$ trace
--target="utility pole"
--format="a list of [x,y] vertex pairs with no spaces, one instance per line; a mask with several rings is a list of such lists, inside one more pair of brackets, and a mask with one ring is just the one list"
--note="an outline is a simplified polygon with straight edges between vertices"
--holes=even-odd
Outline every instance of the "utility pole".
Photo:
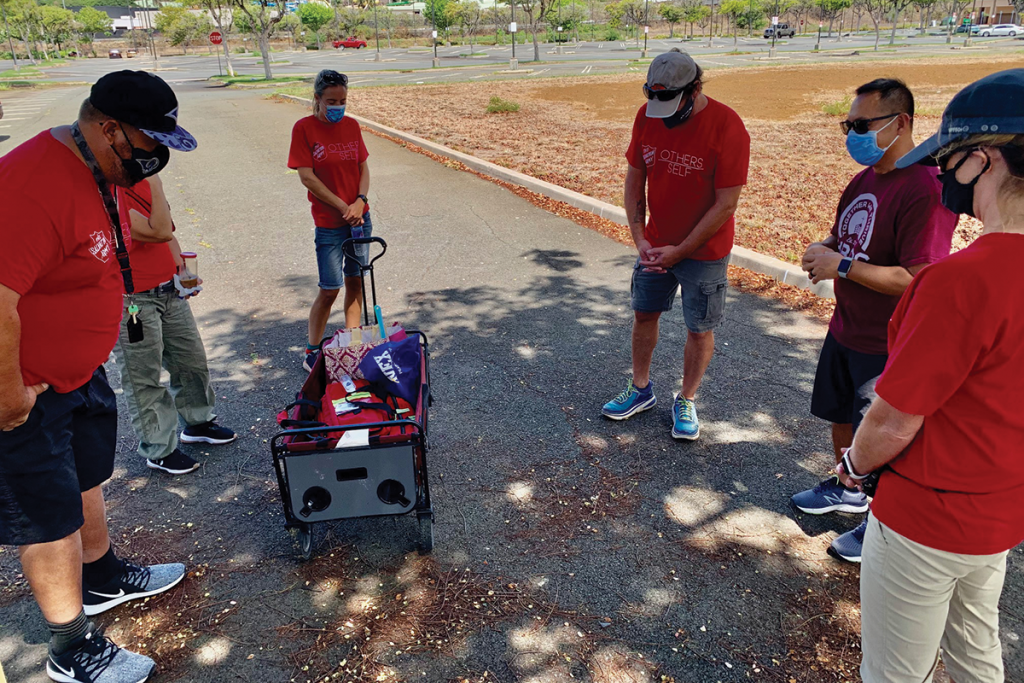
[[373,0],[374,14],[374,22],[376,46],[376,52],[375,61],[379,62],[381,61],[380,44],[379,37],[378,4],[377,0]]
[[518,62],[516,58],[515,53],[517,34],[516,36],[517,28],[515,18],[515,4],[516,0],[510,0],[511,12],[511,17],[510,32],[512,40],[512,54],[510,62],[510,67],[513,71],[518,68]]
[[12,56],[15,71],[18,71],[20,68],[15,50],[11,33],[9,26],[4,2],[0,1],[0,12],[2,12],[5,30],[8,38]]
[[711,0],[711,13],[709,23],[709,37],[708,46],[709,48],[713,46],[714,20],[714,16],[715,0]]
[[642,58],[646,59],[648,55],[648,43],[649,21],[649,0],[645,0],[644,30],[644,47],[642,53]]
[[499,18],[497,6],[497,0],[494,0],[494,8],[495,30],[495,45],[497,46],[499,43]]
[[749,8],[747,17],[748,29],[748,39],[752,37],[752,27],[753,5],[753,0],[750,0]]
[[971,46],[973,33],[974,21],[976,15],[975,13],[977,4],[977,0],[974,0],[967,30],[967,35],[965,39],[964,46],[967,47]]

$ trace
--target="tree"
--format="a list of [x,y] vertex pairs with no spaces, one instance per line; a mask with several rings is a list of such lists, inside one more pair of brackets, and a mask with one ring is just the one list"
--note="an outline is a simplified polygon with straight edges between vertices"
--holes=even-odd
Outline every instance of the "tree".
[[241,10],[247,18],[251,26],[259,31],[258,40],[265,70],[265,78],[269,81],[272,77],[270,50],[270,38],[276,26],[285,16],[284,0],[231,0],[235,7]]
[[734,48],[738,45],[738,29],[737,25],[739,16],[747,14],[749,8],[747,0],[723,0],[720,9],[720,14],[730,17],[733,24]]
[[693,25],[703,20],[704,15],[710,15],[710,9],[700,0],[681,0],[681,6],[685,20],[689,25],[690,38],[693,39]]
[[[920,25],[919,30],[923,35],[926,31],[926,11],[927,13],[927,21],[930,21],[932,11],[938,0],[911,0],[918,7],[920,14]],[[1024,0],[1019,0],[1023,3],[1024,3]]]
[[355,34],[358,28],[367,24],[368,20],[368,13],[358,7],[350,7],[336,8],[336,26],[342,37],[346,37]]
[[889,0],[889,8],[892,14],[892,26],[889,44],[891,46],[895,44],[895,35],[899,18],[903,11],[910,5],[913,0]]
[[471,54],[474,54],[474,37],[483,18],[483,11],[479,3],[474,0],[460,0],[462,1],[450,3],[448,7],[449,11],[453,14],[453,23],[461,26],[463,37],[468,35],[471,48]]
[[198,0],[200,6],[208,11],[222,37],[221,49],[223,50],[227,74],[234,78],[235,72],[232,64],[228,39],[234,25],[234,17],[229,0]]
[[537,37],[538,28],[548,11],[551,5],[551,0],[512,0],[521,11],[527,18],[526,24],[529,28],[532,37],[534,52],[534,61],[540,61],[540,54],[539,43]]
[[[41,16],[40,9],[34,0],[14,0],[8,3],[8,8],[11,12],[10,21],[13,31],[20,35],[33,65],[37,64],[35,54],[39,52],[37,41],[41,36]],[[44,44],[42,52],[44,60],[48,58]]]
[[396,21],[395,14],[388,6],[383,6],[376,9],[375,22],[377,27],[385,31],[388,48],[392,48],[391,40],[392,34]]
[[889,10],[890,4],[890,0],[857,0],[858,6],[867,12],[873,23],[875,30],[876,37],[874,50],[878,50],[880,39],[880,24],[884,19]]
[[298,6],[296,14],[304,27],[308,30],[313,32],[315,36],[318,49],[322,48],[320,32],[324,27],[334,19],[334,12],[329,6],[318,2],[307,2]]
[[606,11],[610,19],[610,24],[617,29],[628,25],[634,27],[634,34],[638,46],[639,44],[639,31],[641,26],[646,24],[646,5],[644,0],[618,0],[618,2],[609,3],[606,7]]
[[295,13],[290,13],[279,22],[275,28],[275,32],[280,31],[289,35],[293,49],[297,47],[299,34],[303,26],[301,21]]
[[[840,13],[851,7],[852,3],[851,0],[816,0],[815,4],[819,8],[821,20],[828,19],[828,36],[830,39],[834,21]],[[890,0],[868,0],[874,2],[887,2]]]
[[13,31],[10,26],[8,18],[6,6],[10,0],[0,0],[0,14],[2,17],[4,28],[4,32],[10,48],[15,72],[20,69],[20,67],[13,40]]
[[80,40],[88,46],[93,57],[97,57],[93,41],[96,34],[112,35],[112,21],[107,14],[92,7],[84,7],[77,14],[76,19],[80,28]]
[[433,27],[440,35],[444,35],[447,41],[454,16],[453,12],[448,9],[451,0],[426,0],[423,14],[426,20],[430,21]]
[[155,24],[158,30],[168,37],[173,46],[182,46],[186,55],[189,47],[204,40],[212,29],[212,25],[207,15],[199,16],[182,7],[166,6],[156,15]]
[[670,2],[662,2],[658,9],[658,13],[661,18],[669,24],[670,28],[670,39],[674,38],[674,26],[684,20],[684,13],[681,7]]

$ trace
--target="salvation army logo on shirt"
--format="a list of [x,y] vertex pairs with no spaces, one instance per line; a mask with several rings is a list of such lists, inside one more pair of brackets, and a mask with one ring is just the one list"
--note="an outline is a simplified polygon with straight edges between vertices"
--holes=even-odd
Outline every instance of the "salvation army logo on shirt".
[[88,249],[90,253],[100,261],[105,263],[109,262],[111,255],[111,248],[109,236],[105,231],[95,231],[90,236],[91,243]]
[[865,261],[870,260],[866,252],[871,240],[877,214],[878,204],[877,198],[871,192],[861,195],[848,205],[841,215],[838,225],[838,244],[839,252],[844,256]]
[[657,154],[657,148],[653,146],[643,145],[643,156],[646,166],[649,168],[653,167],[655,163]]
[[327,156],[327,152],[325,148],[320,142],[314,144],[313,151],[313,156],[315,161],[322,162],[326,160]]

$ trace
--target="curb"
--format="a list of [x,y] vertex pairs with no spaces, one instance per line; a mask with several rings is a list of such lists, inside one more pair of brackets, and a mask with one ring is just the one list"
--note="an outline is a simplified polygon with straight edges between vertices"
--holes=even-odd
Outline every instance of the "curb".
[[[622,225],[628,225],[625,209],[619,207],[458,151],[436,143],[355,115],[349,115],[361,125],[369,129],[410,143],[438,155],[453,159],[484,175],[521,186],[532,191]],[[804,271],[794,265],[740,246],[734,246],[731,253],[730,264],[768,276],[780,282],[806,290],[822,298],[835,299],[832,281],[825,281],[813,286]],[[310,106],[310,99],[283,94],[278,97]]]

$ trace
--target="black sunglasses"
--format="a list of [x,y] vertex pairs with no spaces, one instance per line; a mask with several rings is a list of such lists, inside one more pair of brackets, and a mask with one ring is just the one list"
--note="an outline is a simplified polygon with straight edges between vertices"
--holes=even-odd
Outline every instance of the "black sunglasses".
[[648,84],[643,84],[643,91],[647,99],[650,100],[657,99],[658,101],[665,102],[673,100],[686,90],[686,88],[653,90]]
[[347,87],[348,81],[348,76],[334,71],[322,74],[320,79],[323,84],[327,86],[334,86],[339,85]]
[[851,131],[861,135],[866,134],[870,129],[870,124],[874,122],[897,117],[898,113],[867,119],[860,119],[853,121],[845,120],[839,124],[844,135],[848,135]]

